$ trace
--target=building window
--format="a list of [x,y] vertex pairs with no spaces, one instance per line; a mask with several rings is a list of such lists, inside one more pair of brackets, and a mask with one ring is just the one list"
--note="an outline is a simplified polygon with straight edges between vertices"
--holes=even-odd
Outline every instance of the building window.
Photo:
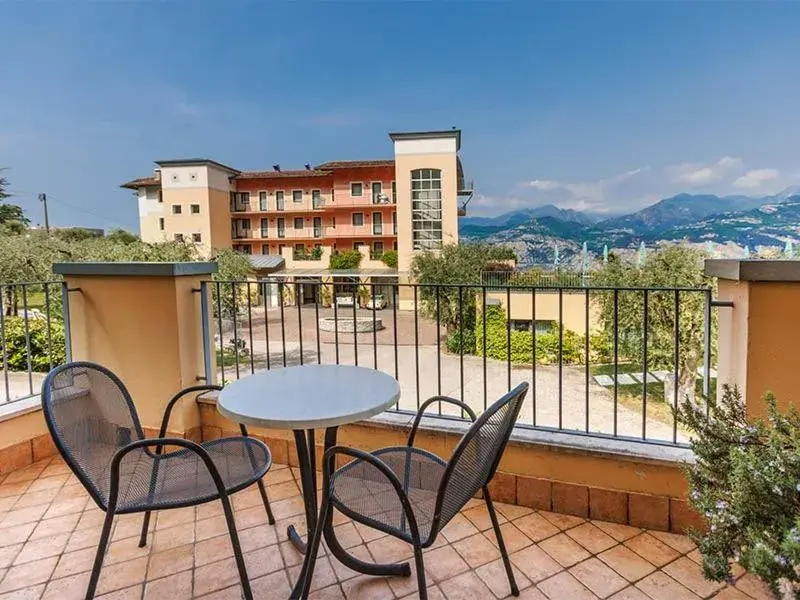
[[383,194],[382,191],[382,182],[373,182],[371,185],[372,200],[373,204],[377,204],[381,202]]
[[193,233],[192,236],[192,241],[195,243],[201,243],[202,241],[202,237],[200,233]]
[[398,221],[397,216],[397,212],[392,212],[392,217],[393,235],[397,235],[397,225]]
[[278,218],[277,221],[277,235],[280,239],[281,238],[285,237],[285,222],[284,218]]
[[275,192],[276,204],[276,210],[281,211],[285,210],[284,209],[284,191],[280,190],[282,191],[277,191]]
[[285,247],[285,244],[279,244],[278,247],[278,254],[281,255],[284,253],[282,252]]
[[316,209],[321,208],[323,203],[321,197],[321,190],[312,190],[312,208]]
[[375,257],[379,257],[383,255],[384,249],[384,243],[381,241],[377,241],[373,243],[373,254]]
[[261,254],[264,255],[269,255],[270,253],[268,244],[262,244],[261,249]]
[[301,256],[305,254],[305,245],[301,243],[297,243],[299,244],[295,244],[294,249],[295,253]]
[[178,215],[182,214],[182,207],[183,206],[175,204],[177,205],[172,205],[172,214],[174,215]]
[[351,197],[361,197],[363,194],[363,184],[360,182],[355,182],[350,184]]
[[313,236],[316,238],[322,237],[322,217],[314,217],[313,222]]
[[268,195],[266,191],[260,191],[259,194],[259,209],[263,211],[268,210]]
[[294,220],[294,228],[295,230],[299,230],[303,229],[304,225],[304,219],[301,217],[295,217]]
[[366,244],[362,241],[357,241],[353,243],[353,249],[356,250],[360,250],[358,249]]
[[191,204],[190,206],[190,210],[191,214],[199,214],[200,212],[200,205],[198,204]]
[[163,203],[163,193],[161,189],[159,189],[158,192],[158,201],[159,203]]
[[355,213],[353,213],[352,218],[352,225],[356,227],[360,227],[363,226],[364,222],[364,214],[359,212]]
[[268,236],[268,219],[266,218],[262,218],[261,220],[260,218],[260,223],[261,237],[263,238],[267,238]]
[[413,249],[420,250],[442,248],[442,207],[441,184],[441,169],[417,169],[411,171],[412,227],[412,235]]
[[294,203],[301,203],[303,199],[303,192],[300,190],[293,190],[292,193],[292,199]]
[[372,215],[372,231],[373,235],[382,235],[383,231],[382,226],[382,214],[379,212],[373,212]]
[[175,235],[174,233],[174,240],[177,242],[183,242],[184,240],[184,235],[180,233],[176,233]]
[[165,219],[163,218],[159,218],[159,230],[164,231],[165,227]]
[[393,244],[393,250],[396,251],[398,250],[398,245],[397,241],[394,241]]
[[391,183],[392,201],[394,203],[396,203],[396,181],[392,181]]

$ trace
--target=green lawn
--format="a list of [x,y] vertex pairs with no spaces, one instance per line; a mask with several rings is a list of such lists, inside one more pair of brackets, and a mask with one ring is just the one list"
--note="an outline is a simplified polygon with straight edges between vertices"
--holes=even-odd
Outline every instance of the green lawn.
[[[668,424],[673,424],[672,406],[675,398],[670,398],[665,403],[664,394],[664,384],[648,377],[647,390],[647,414],[652,417]],[[641,411],[643,400],[643,383],[634,383],[636,384],[618,386],[618,402],[632,410]],[[642,374],[643,370],[639,363],[618,363],[617,374]],[[614,365],[595,365],[590,368],[591,375],[610,375],[613,379],[614,371]],[[702,396],[703,388],[703,379],[698,379],[696,383],[696,392],[698,397]],[[716,396],[716,379],[712,378],[710,382],[710,392],[712,398]],[[609,386],[607,389],[613,393],[613,386]],[[659,369],[650,368],[649,372]]]

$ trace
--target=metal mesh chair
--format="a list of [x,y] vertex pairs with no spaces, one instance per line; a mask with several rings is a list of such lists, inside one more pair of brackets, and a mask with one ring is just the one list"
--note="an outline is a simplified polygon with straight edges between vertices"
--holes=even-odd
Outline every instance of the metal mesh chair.
[[[423,403],[416,416],[406,446],[385,448],[370,453],[342,446],[335,446],[326,451],[323,461],[323,493],[321,510],[318,523],[325,523],[333,507],[354,520],[406,541],[414,546],[419,598],[425,600],[427,596],[422,550],[432,545],[442,529],[478,491],[482,490],[513,595],[519,594],[488,488],[510,436],[529,386],[523,382],[492,405],[478,418],[469,406],[452,398],[437,396]],[[430,452],[412,447],[423,413],[430,405],[446,401],[459,407],[474,421],[447,462]],[[322,527],[316,527],[309,549],[309,563],[303,593],[308,594],[315,558],[320,544]],[[355,459],[333,472],[336,455],[348,456]]]
[[258,481],[270,522],[274,523],[262,479],[271,465],[271,454],[265,444],[248,436],[242,425],[243,436],[219,439],[199,444],[185,439],[165,437],[172,408],[186,394],[220,388],[216,386],[193,386],[178,393],[168,402],[158,438],[145,439],[132,399],[122,382],[110,371],[94,363],[76,362],[57,367],[43,381],[42,402],[45,419],[56,446],[70,468],[106,515],[86,595],[90,600],[94,595],[115,514],[146,512],[139,546],[145,546],[151,510],[191,506],[219,499],[222,503],[245,597],[252,597],[229,498],[231,494]]

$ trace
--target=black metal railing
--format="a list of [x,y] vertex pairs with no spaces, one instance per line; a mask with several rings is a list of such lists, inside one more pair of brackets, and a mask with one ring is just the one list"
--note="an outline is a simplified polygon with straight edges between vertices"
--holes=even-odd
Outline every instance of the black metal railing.
[[[386,371],[400,382],[402,395],[394,411],[413,412],[427,397],[444,394],[457,398],[479,411],[523,380],[533,385],[517,424],[521,427],[672,445],[686,445],[689,436],[680,429],[672,411],[684,393],[701,401],[713,395],[715,387],[715,314],[711,288],[653,288],[557,287],[401,284],[341,277],[332,281],[268,279],[255,282],[209,281],[202,284],[204,340],[215,340],[204,347],[205,378],[225,382],[263,370],[306,364],[353,364]],[[463,418],[444,409],[444,418]]]
[[0,406],[40,394],[40,384],[45,374],[54,367],[69,360],[71,355],[69,319],[64,316],[69,314],[68,289],[63,281],[0,283]]
[[496,287],[503,288],[507,286],[530,286],[542,288],[577,287],[588,287],[591,283],[591,274],[577,271],[526,271],[506,270],[482,271],[481,276],[482,283],[492,288]]

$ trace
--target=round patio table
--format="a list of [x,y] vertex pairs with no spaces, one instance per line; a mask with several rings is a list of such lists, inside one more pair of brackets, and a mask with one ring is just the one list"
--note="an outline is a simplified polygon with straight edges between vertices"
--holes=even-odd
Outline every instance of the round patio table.
[[[361,573],[382,576],[410,576],[409,563],[380,565],[364,562],[347,553],[335,537],[332,521],[332,510],[324,523],[317,524],[317,496],[315,438],[315,429],[325,429],[324,450],[336,445],[338,426],[362,420],[380,413],[396,403],[401,395],[398,382],[388,374],[368,368],[343,365],[306,365],[277,369],[251,375],[231,383],[220,392],[217,404],[218,412],[237,423],[271,429],[293,429],[297,450],[308,535],[312,535],[317,526],[323,527],[324,538],[332,554],[346,566]],[[306,543],[291,524],[287,530],[288,537],[301,553],[306,554]],[[307,555],[291,597],[298,598],[301,593],[309,559]]]

